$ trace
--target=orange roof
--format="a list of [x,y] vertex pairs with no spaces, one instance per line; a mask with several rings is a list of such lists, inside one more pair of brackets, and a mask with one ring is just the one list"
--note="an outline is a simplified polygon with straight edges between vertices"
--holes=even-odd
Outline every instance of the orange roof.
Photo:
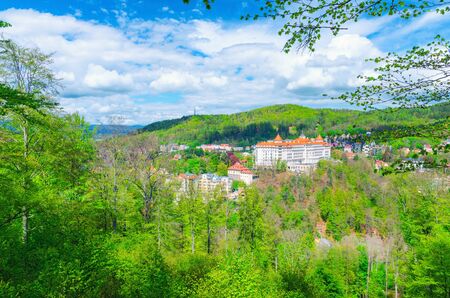
[[321,135],[319,134],[316,139],[317,140],[323,141],[323,139]]
[[235,163],[235,164],[228,168],[228,170],[232,170],[239,171],[246,174],[252,174],[254,173],[247,168],[238,162]]
[[281,136],[279,135],[281,134],[277,134],[276,138],[273,140],[278,141],[282,141],[283,140]]

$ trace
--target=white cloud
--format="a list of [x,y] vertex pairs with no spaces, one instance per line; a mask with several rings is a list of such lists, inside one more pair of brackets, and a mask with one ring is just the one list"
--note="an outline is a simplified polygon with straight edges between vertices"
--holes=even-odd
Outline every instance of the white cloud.
[[[5,34],[23,44],[37,46],[46,52],[54,52],[54,68],[58,76],[64,80],[65,88],[61,95],[60,102],[67,112],[81,112],[92,122],[104,122],[110,115],[125,114],[131,123],[147,123],[157,120],[181,116],[192,111],[194,106],[204,113],[220,113],[237,112],[258,106],[288,102],[316,106],[331,105],[322,99],[321,93],[337,93],[346,88],[351,88],[358,82],[353,79],[360,73],[369,71],[363,58],[381,53],[370,40],[354,31],[345,32],[337,37],[324,39],[313,54],[306,52],[285,54],[281,51],[285,37],[279,37],[271,23],[240,23],[234,24],[201,20],[181,21],[170,19],[148,20],[131,20],[121,15],[121,27],[117,28],[92,22],[78,20],[72,16],[57,16],[32,10],[9,9],[0,13],[0,18],[13,24],[12,28],[5,29]],[[331,102],[335,107],[341,103]]]
[[93,64],[89,64],[86,74],[83,81],[86,86],[96,89],[117,90],[128,90],[133,84],[133,80],[130,74],[121,75],[115,70],[108,70],[100,65]]
[[164,92],[183,91],[197,89],[199,84],[199,79],[187,73],[183,73],[178,71],[171,71],[166,73],[161,74],[157,79],[151,82],[150,86],[154,91],[159,92]]

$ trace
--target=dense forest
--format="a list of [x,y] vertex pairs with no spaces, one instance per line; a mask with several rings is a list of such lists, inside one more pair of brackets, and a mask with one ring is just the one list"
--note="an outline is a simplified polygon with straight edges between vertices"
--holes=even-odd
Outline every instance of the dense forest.
[[[177,119],[157,122],[148,125],[140,130],[145,133],[155,135],[167,142],[186,143],[196,145],[203,143],[229,143],[241,145],[252,145],[259,141],[272,138],[279,132],[283,138],[296,138],[302,131],[308,136],[315,136],[319,133],[323,135],[359,134],[369,131],[374,132],[372,137],[376,140],[381,139],[385,140],[391,138],[392,135],[396,137],[407,136],[429,136],[435,134],[440,138],[448,134],[450,103],[443,103],[425,109],[421,108],[394,110],[368,111],[321,109],[314,109],[291,104],[271,106],[257,109],[251,111],[228,115],[204,115],[188,116]],[[435,126],[434,130],[429,128]]]
[[259,181],[253,186],[244,188],[238,200],[229,200],[220,189],[208,194],[193,191],[181,196],[177,195],[178,181],[170,175],[172,168],[167,157],[157,153],[157,139],[122,137],[95,144],[87,126],[78,116],[59,117],[47,115],[28,127],[33,142],[24,145],[19,123],[2,130],[1,193],[0,294],[4,297],[70,296],[75,297],[366,297],[402,296],[407,297],[449,297],[448,271],[450,255],[448,177],[441,173],[407,173],[383,177],[373,173],[370,161],[366,159],[322,162],[312,176],[272,172],[261,172]]
[[[334,160],[322,161],[312,175],[296,175],[279,170],[257,172],[260,180],[251,186],[241,186],[238,199],[230,199],[220,187],[207,194],[193,188],[181,193],[177,174],[197,168],[187,161],[178,161],[159,151],[159,143],[171,141],[174,136],[199,140],[220,119],[219,133],[238,123],[247,127],[253,124],[251,113],[264,121],[247,131],[248,135],[267,136],[257,130],[280,130],[281,124],[295,124],[297,130],[344,129],[354,121],[356,128],[379,124],[380,116],[399,125],[409,124],[413,112],[425,115],[412,120],[422,125],[445,119],[448,106],[433,107],[424,111],[398,110],[395,114],[375,112],[361,116],[361,112],[316,110],[293,106],[278,106],[230,116],[193,116],[165,130],[96,140],[90,127],[81,116],[62,113],[55,100],[60,84],[51,69],[51,55],[2,40],[0,52],[0,162],[0,297],[449,297],[450,238],[449,228],[450,204],[447,172],[443,169],[421,173],[402,173],[383,176],[373,172],[372,160],[360,158],[350,160],[336,156]],[[207,154],[202,169],[222,174],[229,165],[223,155]],[[298,126],[299,112],[308,124]],[[180,125],[186,133],[180,134]]]

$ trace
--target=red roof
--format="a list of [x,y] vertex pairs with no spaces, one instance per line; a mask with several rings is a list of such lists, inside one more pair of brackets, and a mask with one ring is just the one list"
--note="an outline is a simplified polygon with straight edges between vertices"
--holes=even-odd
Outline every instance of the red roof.
[[230,170],[239,171],[246,174],[252,174],[254,173],[247,168],[238,162],[236,163],[227,169]]
[[281,136],[279,135],[281,134],[277,134],[276,138],[273,140],[278,141],[282,141],[283,140]]

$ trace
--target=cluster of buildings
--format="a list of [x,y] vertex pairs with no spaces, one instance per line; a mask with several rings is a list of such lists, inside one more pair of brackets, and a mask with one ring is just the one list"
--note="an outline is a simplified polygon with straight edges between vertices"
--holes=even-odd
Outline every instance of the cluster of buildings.
[[195,175],[193,174],[181,174],[177,177],[180,182],[180,186],[179,193],[189,193],[192,191],[198,191],[204,194],[208,193],[212,193],[219,188],[222,191],[227,194],[230,194],[232,191],[232,178],[225,176],[219,176],[215,174],[208,173],[206,174]]
[[191,174],[182,174],[177,177],[181,183],[180,188],[180,192],[184,193],[188,193],[192,190],[196,190],[202,193],[212,193],[219,188],[223,191],[228,195],[233,195],[233,189],[232,187],[233,181],[241,181],[248,185],[254,182],[257,177],[253,172],[238,162],[237,162],[228,168],[228,176],[218,176],[218,175],[209,173],[197,175]]
[[254,152],[256,167],[265,168],[275,168],[280,161],[285,162],[288,170],[295,172],[305,172],[314,169],[319,161],[323,159],[329,159],[331,156],[331,147],[320,135],[315,138],[308,138],[303,135],[293,140],[288,139],[283,140],[279,134],[272,140],[257,143]]
[[182,145],[174,144],[168,144],[164,145],[160,145],[160,150],[161,152],[170,153],[178,151],[183,151],[189,149],[189,146],[181,144]]
[[222,152],[224,153],[234,151],[238,152],[247,151],[251,150],[251,146],[241,147],[232,146],[228,144],[203,144],[199,146],[196,148],[209,152]]

